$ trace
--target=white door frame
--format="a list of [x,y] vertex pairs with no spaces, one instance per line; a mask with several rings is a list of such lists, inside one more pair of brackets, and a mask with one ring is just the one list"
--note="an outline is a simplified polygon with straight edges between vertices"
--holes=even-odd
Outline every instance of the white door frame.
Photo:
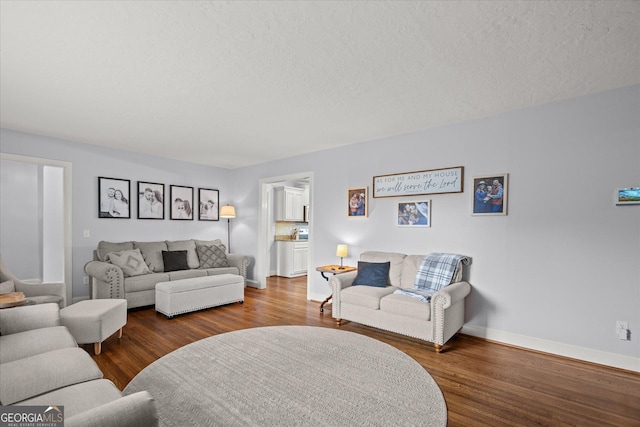
[[42,165],[58,167],[63,168],[63,191],[64,195],[63,208],[64,228],[63,232],[64,246],[64,280],[66,289],[66,305],[72,304],[73,279],[72,260],[72,163],[56,160],[27,156],[4,153],[0,153],[0,160],[14,161]]
[[[266,289],[266,278],[269,272],[269,260],[267,260],[267,254],[268,250],[267,245],[271,228],[268,222],[270,205],[269,202],[268,191],[271,184],[287,181],[293,181],[303,179],[308,179],[309,185],[309,235],[314,239],[313,224],[313,172],[304,172],[295,174],[266,178],[260,179],[259,184],[260,193],[259,198],[258,239],[258,250],[256,266],[256,281],[258,285],[258,289]],[[309,248],[307,272],[311,272],[313,256],[313,245],[310,243]],[[307,299],[309,299],[310,289],[310,274],[307,274]]]

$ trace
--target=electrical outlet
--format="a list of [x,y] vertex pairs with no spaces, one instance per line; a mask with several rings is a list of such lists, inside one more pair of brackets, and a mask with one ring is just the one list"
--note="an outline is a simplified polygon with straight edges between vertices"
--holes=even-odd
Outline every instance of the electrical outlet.
[[83,276],[83,283],[84,285],[88,285],[89,283],[89,277],[87,276]]
[[626,329],[625,330],[629,328],[628,323],[628,321],[617,321],[616,324],[616,328],[617,330],[624,329]]
[[90,230],[83,230],[83,237],[87,238],[90,237]]

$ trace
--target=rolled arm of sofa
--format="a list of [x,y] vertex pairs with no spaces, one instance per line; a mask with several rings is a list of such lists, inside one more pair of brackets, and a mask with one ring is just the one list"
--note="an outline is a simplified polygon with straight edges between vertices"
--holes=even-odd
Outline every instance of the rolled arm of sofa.
[[35,329],[58,326],[60,325],[59,306],[55,303],[46,303],[27,306],[6,310],[0,310],[0,332],[3,336]]
[[146,391],[142,391],[121,398],[73,416],[65,420],[65,426],[71,427],[154,427],[159,425],[159,418],[154,398]]
[[247,279],[247,270],[250,263],[249,257],[244,255],[238,254],[227,254],[227,261],[230,266],[238,268],[240,275]]
[[85,272],[93,278],[92,289],[92,299],[125,299],[124,279],[124,275],[120,267],[110,263],[99,261],[90,261],[85,266]]
[[352,271],[347,273],[337,274],[333,275],[329,280],[329,285],[332,291],[332,317],[337,319],[341,319],[341,309],[340,311],[341,298],[340,293],[342,289],[346,288],[351,286],[355,279],[357,275],[357,271]]
[[448,341],[457,331],[461,329],[464,323],[464,300],[471,290],[470,284],[464,281],[460,281],[449,285],[434,294],[432,298],[431,313],[433,328],[433,340],[436,345],[436,351],[439,352],[438,348]]

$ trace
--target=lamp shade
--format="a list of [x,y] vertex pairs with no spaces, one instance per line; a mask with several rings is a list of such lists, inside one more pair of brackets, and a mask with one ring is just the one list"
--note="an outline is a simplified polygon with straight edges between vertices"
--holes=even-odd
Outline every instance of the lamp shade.
[[339,257],[346,257],[348,253],[348,246],[343,244],[339,244],[338,246],[337,244],[336,256]]
[[235,207],[230,205],[225,205],[227,206],[222,206],[220,212],[220,217],[223,218],[235,218],[236,216]]

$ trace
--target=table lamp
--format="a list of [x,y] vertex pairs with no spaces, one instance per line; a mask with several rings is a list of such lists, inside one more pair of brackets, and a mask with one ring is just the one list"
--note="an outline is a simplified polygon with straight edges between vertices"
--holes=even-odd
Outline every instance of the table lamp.
[[340,269],[344,269],[343,264],[343,258],[347,256],[348,252],[348,246],[343,244],[339,244],[338,246],[337,244],[336,256],[341,258]]
[[222,206],[220,212],[220,217],[223,218],[227,218],[228,222],[228,252],[231,253],[230,244],[230,219],[232,218],[236,218],[236,216],[235,207],[231,205],[227,204],[226,206]]

